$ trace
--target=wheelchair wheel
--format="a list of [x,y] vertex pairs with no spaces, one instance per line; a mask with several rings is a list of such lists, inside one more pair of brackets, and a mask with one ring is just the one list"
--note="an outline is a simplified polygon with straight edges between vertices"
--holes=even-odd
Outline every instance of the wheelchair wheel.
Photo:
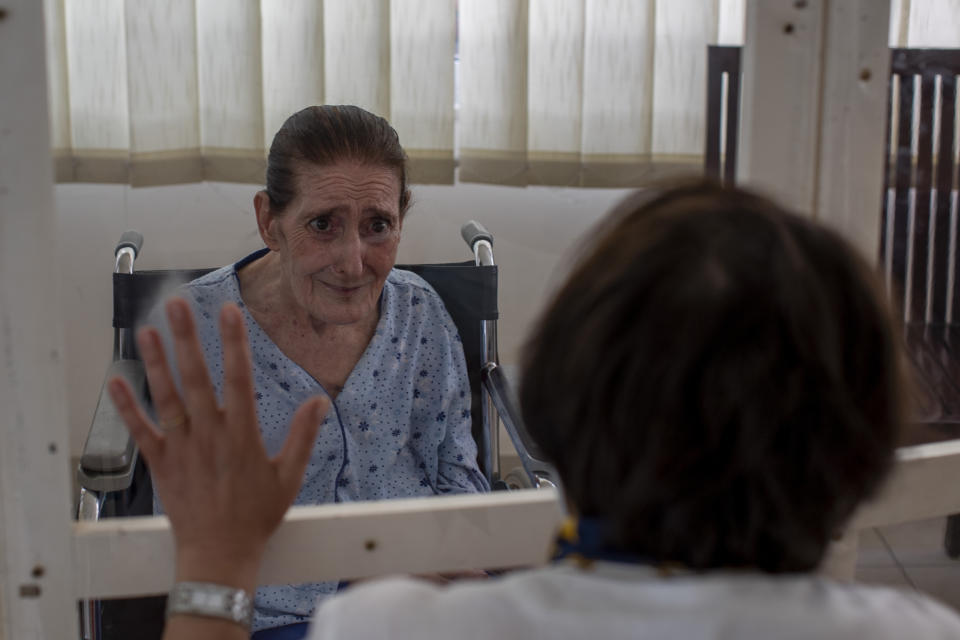
[[503,481],[507,486],[508,490],[517,490],[534,488],[525,470],[521,467],[516,467],[509,472],[504,476]]

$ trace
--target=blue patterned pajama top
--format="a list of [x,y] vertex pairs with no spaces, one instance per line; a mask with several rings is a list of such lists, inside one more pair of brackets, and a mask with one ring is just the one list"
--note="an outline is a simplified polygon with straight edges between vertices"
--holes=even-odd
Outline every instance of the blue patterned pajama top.
[[[457,330],[436,292],[420,276],[395,268],[387,277],[380,300],[380,318],[373,337],[322,424],[296,504],[315,504],[486,491],[489,487],[476,462],[477,449],[471,434],[471,396],[462,348]],[[191,301],[199,336],[217,394],[222,394],[223,371],[218,322],[219,310],[226,301],[238,303],[244,314],[251,347],[258,415],[266,450],[272,456],[279,452],[295,409],[307,398],[325,392],[316,380],[279,350],[249,313],[241,300],[237,270],[267,253],[263,249],[234,264],[212,272],[180,288],[178,294]],[[337,582],[265,586],[257,590],[253,631],[302,621],[311,615],[319,596],[337,591]],[[170,350],[169,329],[159,308],[152,313],[149,322],[160,329]],[[155,498],[155,510],[162,510]]]

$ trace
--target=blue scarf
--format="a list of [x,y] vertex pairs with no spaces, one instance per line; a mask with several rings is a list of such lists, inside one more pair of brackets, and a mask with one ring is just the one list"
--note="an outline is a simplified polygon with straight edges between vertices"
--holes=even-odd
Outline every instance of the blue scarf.
[[579,518],[569,517],[561,527],[554,542],[553,561],[570,560],[582,567],[587,567],[596,561],[632,564],[655,564],[651,558],[638,554],[621,550],[610,544],[610,526],[604,521],[597,518]]

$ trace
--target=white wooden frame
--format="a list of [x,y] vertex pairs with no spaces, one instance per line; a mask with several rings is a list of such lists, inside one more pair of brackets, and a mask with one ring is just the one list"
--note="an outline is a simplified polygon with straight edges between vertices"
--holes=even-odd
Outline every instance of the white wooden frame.
[[76,619],[72,590],[67,425],[64,389],[63,332],[57,277],[52,165],[47,111],[43,4],[34,0],[0,0],[0,639],[65,638],[75,635]]
[[859,534],[864,529],[960,513],[960,439],[938,443],[904,447],[898,450],[895,469],[877,496],[860,507],[842,538],[835,543],[823,565],[822,572],[842,581],[852,581],[855,573]]
[[743,52],[742,119],[738,174],[740,182],[769,193],[793,209],[830,224],[853,243],[871,263],[877,262],[883,178],[884,130],[890,53],[888,47],[889,3],[875,0],[749,0],[747,7],[745,43]]
[[[293,508],[271,542],[260,578],[263,583],[360,578],[393,573],[421,573],[496,566],[501,568],[540,564],[546,561],[550,539],[561,517],[561,507],[553,490],[424,499],[417,499]],[[166,592],[172,582],[173,551],[167,518],[132,518],[91,524],[74,523],[74,592],[77,597],[112,597]],[[846,536],[836,546],[822,570],[840,580],[853,580],[859,532],[867,528],[960,513],[960,440],[898,449],[895,470],[876,497],[863,505],[853,517]]]
[[[445,572],[478,568],[504,568],[544,564],[551,539],[562,519],[562,509],[556,491],[551,489],[301,507],[292,508],[270,542],[259,578],[262,584],[362,578],[388,574]],[[156,594],[168,591],[173,582],[174,554],[168,519],[161,517],[115,519],[74,525],[75,595],[92,598]]]
[[905,447],[898,451],[896,469],[876,499],[863,505],[853,519],[852,528],[861,529],[951,514],[960,513],[960,439],[945,442]]
[[[92,525],[70,523],[66,425],[63,386],[61,311],[58,307],[52,175],[46,105],[42,4],[33,0],[0,0],[0,153],[0,639],[76,637],[76,598],[154,592],[169,585],[173,551],[165,519],[141,519]],[[885,55],[888,5],[870,0],[752,0],[749,6],[745,56],[743,151],[740,175],[799,209],[835,225],[869,255],[875,255],[879,209]],[[271,581],[363,576],[384,572],[431,571],[477,566],[531,564],[543,561],[548,532],[561,511],[554,493],[511,494],[292,509],[272,544],[262,576]],[[944,443],[900,450],[895,474],[882,494],[857,514],[850,529],[960,512],[960,443]],[[877,158],[877,167],[859,165],[861,158]]]

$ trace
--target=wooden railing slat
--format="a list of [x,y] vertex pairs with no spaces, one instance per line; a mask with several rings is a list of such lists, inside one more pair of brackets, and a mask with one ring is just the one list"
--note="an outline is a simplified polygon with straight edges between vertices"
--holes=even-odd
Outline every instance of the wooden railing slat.
[[914,75],[899,75],[899,116],[896,154],[893,238],[891,259],[894,293],[894,299],[902,301],[907,281],[907,259],[909,243],[909,195],[912,179],[912,117],[914,102]]
[[953,149],[955,126],[955,117],[954,108],[956,96],[956,80],[953,75],[941,76],[941,91],[939,140],[935,184],[937,191],[933,255],[932,269],[933,273],[931,312],[931,322],[944,324],[947,320],[947,293],[948,281],[950,233],[950,192],[952,187]]
[[720,147],[722,119],[721,99],[722,95],[722,58],[718,46],[710,46],[708,56],[707,121],[705,157],[705,176],[720,180],[720,161],[721,151]]
[[919,121],[916,174],[914,179],[915,193],[914,222],[912,245],[913,260],[912,271],[912,296],[910,316],[912,320],[922,322],[926,320],[928,263],[929,253],[930,194],[932,173],[933,151],[933,129],[935,110],[934,104],[936,76],[925,74],[920,76],[920,103],[915,107],[919,113]]
[[738,47],[729,49],[730,58],[728,76],[726,136],[724,167],[724,184],[730,186],[735,185],[738,149],[740,90],[740,65],[741,49]]

